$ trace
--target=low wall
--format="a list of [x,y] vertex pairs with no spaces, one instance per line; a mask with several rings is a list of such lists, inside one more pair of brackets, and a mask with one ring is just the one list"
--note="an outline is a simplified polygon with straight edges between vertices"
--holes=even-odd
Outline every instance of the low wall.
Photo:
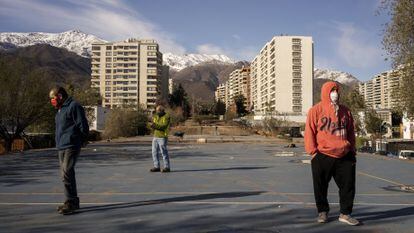
[[183,132],[187,135],[212,135],[216,136],[220,135],[227,136],[247,136],[252,134],[247,130],[241,129],[240,127],[234,126],[178,126],[171,129],[171,134],[173,134],[176,132]]

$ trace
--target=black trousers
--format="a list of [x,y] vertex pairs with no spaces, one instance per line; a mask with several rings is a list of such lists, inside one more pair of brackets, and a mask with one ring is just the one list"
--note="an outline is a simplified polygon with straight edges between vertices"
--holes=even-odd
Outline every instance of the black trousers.
[[339,189],[340,207],[340,213],[347,215],[352,213],[353,205],[355,194],[355,185],[356,163],[355,155],[349,154],[339,159],[328,156],[321,153],[317,153],[311,162],[314,191],[315,200],[318,212],[329,212],[329,205],[327,197],[328,187],[331,178],[333,177]]

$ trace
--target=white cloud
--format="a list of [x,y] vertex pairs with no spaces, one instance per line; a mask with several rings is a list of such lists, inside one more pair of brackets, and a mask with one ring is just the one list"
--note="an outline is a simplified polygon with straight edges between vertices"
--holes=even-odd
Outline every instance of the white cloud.
[[77,29],[99,36],[106,40],[122,40],[133,37],[147,39],[154,39],[158,41],[162,52],[170,52],[178,54],[182,54],[186,52],[185,48],[174,40],[174,36],[161,28],[157,25],[147,20],[135,10],[126,5],[122,1],[108,0],[100,1],[96,0],[88,1],[78,1],[74,0],[58,1],[53,4],[47,3],[40,0],[25,1],[17,0],[4,0],[0,9],[0,15],[17,18],[24,22],[32,24],[40,25],[44,28],[51,28],[64,30]]
[[340,58],[346,62],[350,67],[359,68],[366,68],[373,67],[377,64],[382,61],[381,51],[381,47],[373,41],[374,41],[371,34],[364,30],[356,27],[352,24],[340,23],[336,23],[337,29],[339,32],[339,36],[333,38],[336,48],[336,52]]
[[197,48],[196,49],[198,53],[205,54],[213,55],[218,54],[226,54],[225,49],[222,48],[216,45],[210,44],[206,43],[208,44],[204,44],[197,46]]

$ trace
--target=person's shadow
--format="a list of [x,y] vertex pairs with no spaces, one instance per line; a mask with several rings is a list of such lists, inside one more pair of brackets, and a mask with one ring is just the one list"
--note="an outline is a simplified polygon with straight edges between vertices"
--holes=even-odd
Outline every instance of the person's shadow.
[[357,219],[363,221],[380,220],[399,217],[408,216],[414,215],[414,206],[410,206],[412,207],[407,207],[399,209],[386,211],[369,212],[365,213],[359,213],[354,215],[354,216],[359,218]]
[[259,166],[255,166],[257,167],[251,166],[245,166],[243,167],[237,167],[219,168],[196,169],[180,170],[173,170],[174,173],[181,172],[195,172],[212,171],[220,171],[237,170],[251,170],[266,169],[271,167]]
[[111,204],[99,206],[93,206],[82,208],[76,211],[75,214],[89,212],[98,211],[102,211],[116,209],[129,208],[142,206],[149,205],[154,205],[175,202],[198,201],[214,199],[227,198],[234,198],[243,197],[262,194],[265,191],[253,191],[249,192],[231,192],[219,193],[203,194],[187,196],[167,198],[151,200],[143,201],[132,202],[122,203]]

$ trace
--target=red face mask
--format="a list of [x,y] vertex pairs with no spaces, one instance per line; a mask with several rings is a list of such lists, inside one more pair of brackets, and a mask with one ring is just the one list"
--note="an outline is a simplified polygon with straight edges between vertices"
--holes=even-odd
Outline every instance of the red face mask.
[[56,98],[54,98],[50,100],[52,106],[57,107],[58,105],[58,100],[57,102]]
[[50,100],[51,105],[55,107],[56,109],[60,108],[60,104],[58,100],[59,97],[57,96],[58,97],[54,97],[54,98]]

